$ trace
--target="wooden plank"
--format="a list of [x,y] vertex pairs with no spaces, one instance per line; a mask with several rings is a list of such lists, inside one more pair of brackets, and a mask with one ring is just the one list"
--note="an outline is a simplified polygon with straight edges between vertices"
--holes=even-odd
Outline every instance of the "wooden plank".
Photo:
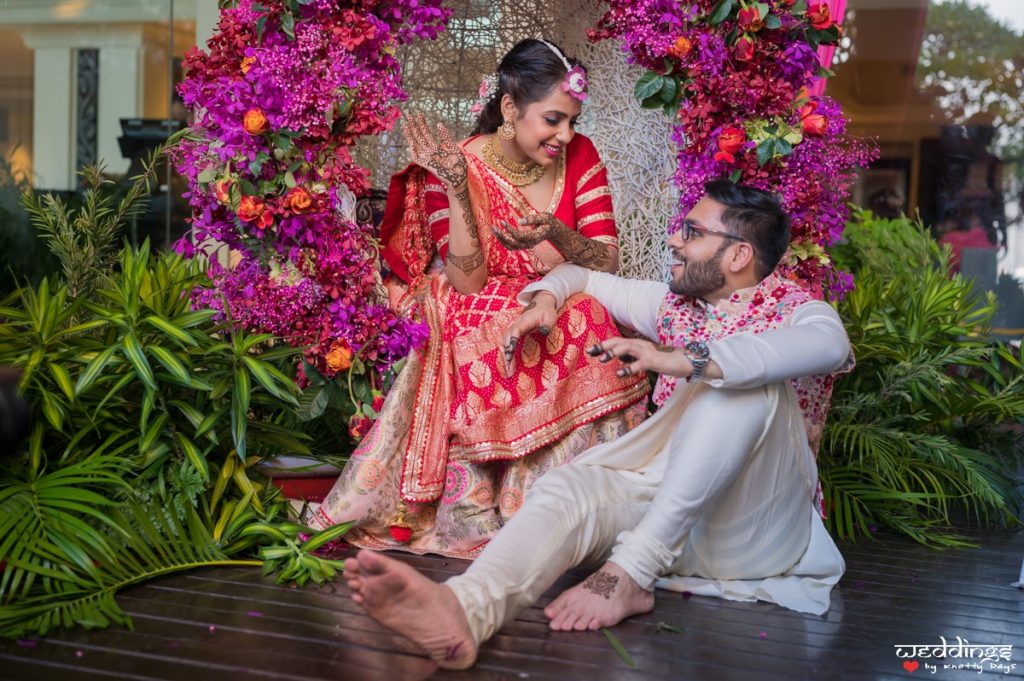
[[[202,680],[243,678],[272,679],[457,679],[475,681],[524,678],[549,680],[658,679],[886,679],[909,678],[894,650],[897,644],[939,644],[939,636],[966,638],[976,644],[1012,644],[1018,667],[1000,678],[1024,679],[1024,593],[1010,588],[1024,553],[1024,532],[987,534],[983,548],[937,552],[889,535],[841,547],[847,559],[848,573],[833,596],[833,610],[820,618],[761,603],[741,603],[658,591],[654,611],[621,624],[613,631],[637,664],[631,669],[600,632],[551,632],[541,609],[562,590],[585,578],[587,571],[569,572],[541,599],[483,646],[477,666],[465,674],[439,671],[411,645],[377,625],[351,599],[343,582],[303,590],[277,585],[252,568],[212,569],[168,577],[127,591],[118,599],[135,620],[135,630],[62,631],[30,648],[0,642],[0,678],[37,679],[121,678]],[[394,554],[439,582],[463,571],[469,563],[452,559]],[[965,679],[966,670],[940,670],[927,679]],[[658,631],[659,621],[684,629],[681,634]]]

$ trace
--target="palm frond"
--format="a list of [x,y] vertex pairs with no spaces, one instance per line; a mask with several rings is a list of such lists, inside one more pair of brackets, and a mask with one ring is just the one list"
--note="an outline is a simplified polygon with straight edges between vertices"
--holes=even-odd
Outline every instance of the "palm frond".
[[994,442],[1012,442],[1012,436],[999,437],[1002,425],[1024,419],[1024,378],[1014,354],[987,339],[988,325],[996,309],[993,297],[976,293],[971,282],[949,273],[948,253],[939,248],[924,228],[907,220],[878,220],[863,211],[844,234],[848,241],[836,249],[836,259],[855,268],[856,289],[839,304],[858,362],[856,370],[836,383],[819,459],[821,480],[830,509],[829,529],[839,536],[854,538],[870,534],[867,528],[883,525],[932,546],[958,546],[964,540],[950,530],[955,514],[963,513],[980,523],[1014,518],[1013,448],[997,451]]
[[[30,595],[0,606],[0,636],[15,637],[30,633],[44,635],[53,628],[62,626],[105,627],[112,623],[131,627],[131,619],[118,605],[115,597],[118,592],[131,585],[176,572],[211,566],[260,566],[259,560],[235,560],[227,558],[210,536],[194,509],[187,507],[184,521],[169,513],[151,516],[143,504],[132,501],[111,513],[109,518],[120,539],[107,562],[90,570],[80,570],[75,566],[61,565],[57,570],[69,573],[76,578],[54,580],[44,589],[34,590]],[[142,528],[142,532],[130,532],[127,528]]]

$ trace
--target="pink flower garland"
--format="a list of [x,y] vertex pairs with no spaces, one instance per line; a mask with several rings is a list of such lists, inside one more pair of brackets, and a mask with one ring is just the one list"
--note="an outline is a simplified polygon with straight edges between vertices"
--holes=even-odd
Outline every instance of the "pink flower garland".
[[392,311],[380,294],[379,260],[373,227],[351,221],[355,198],[369,188],[369,171],[353,163],[349,149],[361,136],[390,131],[399,115],[396,103],[405,100],[395,49],[416,39],[434,39],[452,14],[437,0],[359,0],[340,10],[337,0],[241,0],[223,12],[208,53],[195,49],[186,56],[187,77],[178,90],[196,119],[184,141],[172,153],[178,170],[190,182],[188,196],[193,212],[191,238],[178,242],[179,251],[192,256],[196,244],[212,238],[230,247],[240,260],[229,269],[210,262],[211,288],[196,292],[196,305],[219,310],[250,330],[272,333],[304,349],[304,359],[329,379],[352,366],[355,353],[365,366],[382,371],[422,342],[426,334],[424,325]]
[[829,3],[803,0],[767,0],[759,3],[742,0],[610,0],[610,9],[589,34],[591,40],[620,38],[630,60],[649,69],[637,84],[636,94],[647,108],[662,108],[676,119],[672,138],[679,150],[675,181],[681,192],[678,222],[700,198],[706,181],[723,177],[778,193],[793,220],[793,243],[783,268],[786,275],[805,282],[816,295],[839,297],[852,287],[852,277],[834,268],[826,250],[840,238],[847,218],[846,202],[858,168],[866,166],[878,154],[873,144],[846,135],[846,120],[834,99],[808,95],[808,89],[822,73],[815,50],[837,42],[843,31],[829,11]]

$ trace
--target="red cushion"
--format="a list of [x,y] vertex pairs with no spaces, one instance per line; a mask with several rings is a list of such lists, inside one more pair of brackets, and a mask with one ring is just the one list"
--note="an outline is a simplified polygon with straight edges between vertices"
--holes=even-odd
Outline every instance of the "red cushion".
[[319,503],[323,501],[337,480],[337,476],[315,477],[273,478],[272,482],[282,493],[285,498]]

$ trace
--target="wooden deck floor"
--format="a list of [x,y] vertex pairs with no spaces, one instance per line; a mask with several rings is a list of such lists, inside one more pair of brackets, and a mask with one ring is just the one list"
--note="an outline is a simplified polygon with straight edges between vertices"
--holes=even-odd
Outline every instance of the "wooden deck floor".
[[[537,607],[529,610],[482,648],[478,665],[467,673],[442,672],[364,615],[347,597],[347,588],[339,583],[315,590],[278,587],[253,570],[219,569],[168,578],[129,590],[119,600],[134,619],[134,629],[62,632],[42,640],[0,643],[0,679],[183,679],[187,681],[249,679],[448,679],[483,680],[544,679],[597,681],[607,679],[888,679],[921,677],[937,679],[1024,678],[1024,593],[1008,585],[1016,580],[1024,554],[1024,531],[989,533],[980,537],[982,549],[936,552],[892,536],[841,546],[849,566],[827,616],[806,616],[767,604],[748,604],[659,592],[654,612],[625,622],[612,630],[637,664],[631,669],[601,632],[555,633],[548,631],[540,607],[581,575],[567,575]],[[954,644],[958,636],[974,645],[1012,644],[1012,669],[944,669],[940,659],[935,674],[921,663],[913,673],[904,669],[895,645],[939,645],[941,635]],[[465,563],[448,559],[408,557],[408,561],[439,580],[464,569]],[[683,629],[676,633],[658,627],[661,622]]]

